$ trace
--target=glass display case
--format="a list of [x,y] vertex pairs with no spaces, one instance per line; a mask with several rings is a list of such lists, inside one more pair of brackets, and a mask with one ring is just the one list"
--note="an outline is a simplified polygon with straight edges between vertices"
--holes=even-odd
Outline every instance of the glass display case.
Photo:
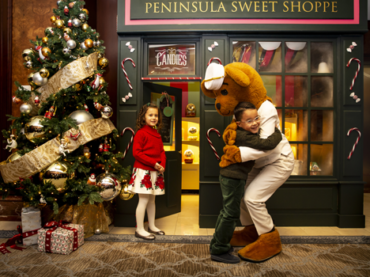
[[243,62],[249,64],[258,71],[261,76],[268,95],[272,100],[278,111],[281,129],[290,143],[295,159],[295,164],[292,175],[305,176],[333,176],[334,142],[335,111],[334,98],[334,85],[333,80],[335,75],[334,44],[330,41],[317,41],[313,40],[299,41],[280,40],[272,41],[245,40],[234,40],[232,54],[234,62]]

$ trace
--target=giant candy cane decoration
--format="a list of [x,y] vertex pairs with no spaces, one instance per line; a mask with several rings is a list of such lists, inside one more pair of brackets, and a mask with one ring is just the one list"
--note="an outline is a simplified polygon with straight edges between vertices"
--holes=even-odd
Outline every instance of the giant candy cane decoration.
[[354,85],[358,75],[361,68],[361,61],[359,59],[352,57],[354,58],[351,58],[348,62],[346,66],[349,67],[353,59],[354,60],[358,63],[358,68],[352,81],[350,88],[351,91]]
[[221,160],[220,159],[219,155],[218,155],[216,150],[211,141],[209,137],[209,133],[212,131],[215,131],[217,134],[219,138],[221,136],[220,132],[216,129],[214,128],[210,128],[207,132],[206,134],[208,142],[209,142],[210,146],[214,153],[217,159],[217,160]]
[[122,137],[126,131],[127,130],[129,130],[132,134],[130,141],[126,148],[125,153],[124,151],[122,159],[124,159],[126,155],[126,154],[130,147],[133,141],[133,140],[135,133],[133,129],[129,127],[125,127],[127,128],[124,128],[121,134]]
[[355,130],[356,131],[358,132],[358,139],[357,137],[356,141],[353,146],[352,150],[350,152],[348,157],[346,158],[349,159],[350,159],[359,141],[361,137],[361,133],[357,127],[356,127],[349,129],[349,131],[347,132],[347,136],[349,136],[351,132]]
[[208,67],[210,63],[214,60],[218,61],[221,66],[222,64],[221,59],[217,57],[212,57],[209,61],[207,65]]
[[131,58],[126,58],[124,59],[123,60],[121,64],[121,67],[127,81],[128,85],[131,90],[133,90],[133,88],[130,81],[128,77],[128,75],[124,67],[124,63],[128,60],[131,61],[132,64],[135,69],[136,66],[134,62]]

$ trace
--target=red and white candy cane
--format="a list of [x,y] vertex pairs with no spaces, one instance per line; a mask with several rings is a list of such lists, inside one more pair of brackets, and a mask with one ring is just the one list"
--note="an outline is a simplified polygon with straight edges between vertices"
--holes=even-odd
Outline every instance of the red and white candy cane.
[[133,140],[135,133],[133,129],[129,127],[125,127],[127,128],[124,128],[121,134],[122,137],[126,131],[127,130],[129,130],[132,134],[131,140],[130,141],[127,147],[126,148],[125,153],[124,151],[122,159],[124,159],[126,155],[126,154],[130,147],[133,141]]
[[214,60],[218,61],[221,66],[222,64],[221,59],[217,57],[212,57],[209,61],[207,65],[208,67],[210,63]]
[[352,57],[354,58],[351,58],[348,62],[346,66],[349,67],[352,61],[353,60],[357,61],[358,65],[358,68],[352,81],[350,88],[351,91],[354,85],[358,75],[361,68],[361,61],[359,59]]
[[353,146],[352,150],[350,152],[348,157],[346,158],[349,159],[350,159],[359,141],[361,137],[361,133],[357,127],[356,127],[349,129],[349,131],[347,132],[347,136],[349,136],[352,131],[357,131],[358,133],[358,137],[356,141]]
[[209,133],[212,131],[215,131],[217,134],[219,138],[221,135],[219,131],[218,130],[214,128],[210,128],[207,132],[206,136],[211,148],[213,151],[218,161],[219,159],[220,161],[220,158],[209,137]]
[[127,61],[131,61],[132,64],[135,69],[136,66],[134,62],[131,58],[126,58],[124,59],[123,60],[121,64],[121,67],[127,81],[128,85],[131,90],[133,90],[133,88],[130,81],[128,77],[128,75],[124,67],[124,63]]

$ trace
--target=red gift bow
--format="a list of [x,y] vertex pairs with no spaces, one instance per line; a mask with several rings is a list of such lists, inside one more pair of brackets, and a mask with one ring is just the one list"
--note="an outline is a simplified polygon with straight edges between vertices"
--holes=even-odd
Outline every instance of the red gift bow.
[[51,228],[51,229],[46,231],[45,246],[45,252],[47,252],[52,253],[51,248],[51,236],[54,231],[59,227],[65,229],[73,231],[74,235],[73,247],[73,251],[77,250],[78,246],[78,230],[74,228],[68,227],[65,224],[64,226],[62,221],[56,222],[58,221],[50,221],[52,222],[48,222],[44,227],[45,228]]
[[18,232],[20,233],[14,236],[5,243],[1,244],[0,247],[0,252],[3,254],[12,253],[5,247],[10,247],[10,248],[22,251],[23,249],[27,249],[16,245],[16,242],[22,244],[22,231],[20,226],[17,226],[17,227]]

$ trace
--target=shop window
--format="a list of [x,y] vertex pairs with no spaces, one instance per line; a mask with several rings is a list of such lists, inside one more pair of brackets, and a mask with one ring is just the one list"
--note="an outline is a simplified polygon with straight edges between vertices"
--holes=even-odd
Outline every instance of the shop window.
[[[290,144],[295,158],[295,163],[292,175],[301,176],[332,176],[334,171],[333,156],[333,151],[335,143],[334,131],[335,125],[335,78],[334,43],[329,41],[308,40],[304,41],[291,41],[287,40],[273,41],[243,40],[233,40],[233,62],[244,62],[255,68],[261,76],[268,95],[272,100],[278,112],[280,128],[284,133]],[[250,52],[248,59],[242,58],[247,45]]]
[[282,70],[281,55],[281,42],[259,42],[259,56],[258,54],[259,68],[260,72],[281,72]]
[[233,44],[233,62],[242,62],[248,64],[254,68],[255,70],[256,66],[256,53],[255,55],[256,47],[256,43],[251,41],[234,41]]

